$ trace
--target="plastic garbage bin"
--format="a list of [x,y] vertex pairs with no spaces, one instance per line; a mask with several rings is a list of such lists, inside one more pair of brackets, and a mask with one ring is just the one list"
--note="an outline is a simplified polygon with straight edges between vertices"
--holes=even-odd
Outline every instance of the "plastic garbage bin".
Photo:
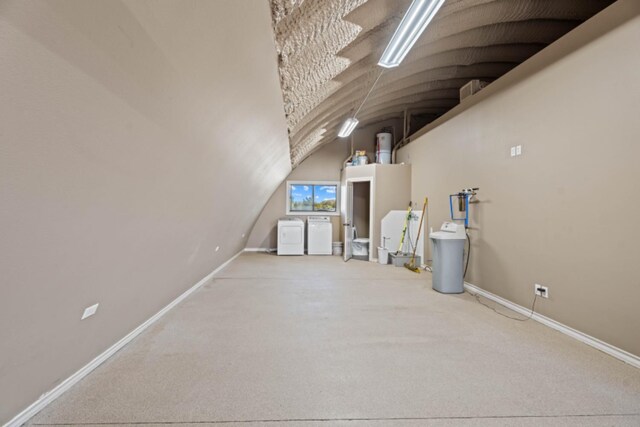
[[464,249],[466,237],[466,233],[463,225],[447,222],[446,221],[438,232],[433,232],[429,235],[433,248],[432,283],[433,289],[439,292],[449,294],[464,293],[464,279],[463,275],[464,265]]

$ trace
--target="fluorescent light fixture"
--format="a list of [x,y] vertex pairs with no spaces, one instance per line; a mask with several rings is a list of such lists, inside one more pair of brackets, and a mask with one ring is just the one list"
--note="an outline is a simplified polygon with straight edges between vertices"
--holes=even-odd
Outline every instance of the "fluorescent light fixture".
[[338,134],[338,137],[348,137],[352,132],[355,128],[359,122],[355,117],[351,117],[346,120],[343,124]]
[[387,68],[397,67],[402,61],[443,4],[445,0],[413,0],[413,1],[395,32],[377,65]]

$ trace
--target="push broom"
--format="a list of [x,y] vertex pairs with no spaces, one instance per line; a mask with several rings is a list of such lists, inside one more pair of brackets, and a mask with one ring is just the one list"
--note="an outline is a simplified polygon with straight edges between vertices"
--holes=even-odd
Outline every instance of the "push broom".
[[416,243],[413,250],[412,256],[409,263],[404,263],[404,267],[416,273],[420,273],[420,269],[415,263],[415,257],[423,222],[427,212],[428,197],[425,197],[422,214],[420,221],[416,239]]

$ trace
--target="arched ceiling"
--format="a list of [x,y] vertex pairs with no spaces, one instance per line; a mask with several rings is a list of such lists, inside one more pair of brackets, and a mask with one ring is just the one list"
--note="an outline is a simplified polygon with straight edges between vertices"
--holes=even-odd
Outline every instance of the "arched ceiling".
[[[459,88],[472,79],[492,82],[610,4],[614,0],[446,0],[439,12],[400,66],[394,69],[386,70],[358,115],[361,126],[392,118],[402,117],[405,109],[423,116],[427,122],[435,119],[459,103]],[[271,0],[272,16],[279,62],[279,69],[289,133],[292,163],[294,167],[321,145],[335,141],[337,132],[343,121],[356,110],[383,69],[376,64],[411,1],[407,0]]]

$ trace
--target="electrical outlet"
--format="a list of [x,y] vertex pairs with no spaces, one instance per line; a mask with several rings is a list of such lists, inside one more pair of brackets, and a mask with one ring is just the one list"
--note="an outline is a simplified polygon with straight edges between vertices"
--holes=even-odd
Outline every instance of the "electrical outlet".
[[99,304],[100,303],[97,303],[93,305],[86,308],[85,309],[81,318],[81,320],[83,320],[95,314],[98,308]]
[[516,147],[514,146],[510,148],[510,153],[511,157],[517,156],[516,155]]
[[545,298],[549,298],[549,292],[548,287],[537,284],[535,284],[534,287],[534,291],[535,295]]
[[516,147],[516,156],[520,156],[522,153],[522,147],[523,146],[519,145],[517,146]]

